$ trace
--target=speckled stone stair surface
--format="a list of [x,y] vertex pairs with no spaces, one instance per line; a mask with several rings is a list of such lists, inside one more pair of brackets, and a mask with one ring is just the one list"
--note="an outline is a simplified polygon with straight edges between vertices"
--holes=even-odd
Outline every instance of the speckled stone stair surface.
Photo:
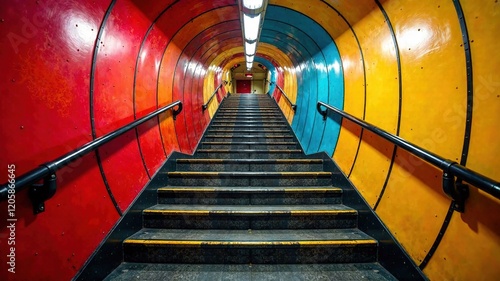
[[378,241],[358,229],[358,211],[342,204],[342,189],[335,187],[335,172],[329,171],[323,159],[316,159],[306,155],[276,103],[267,95],[231,95],[224,100],[202,138],[194,155],[173,160],[169,170],[159,174],[166,179],[165,186],[158,189],[158,204],[142,210],[143,229],[123,241],[124,262],[105,280],[397,280],[378,263]]

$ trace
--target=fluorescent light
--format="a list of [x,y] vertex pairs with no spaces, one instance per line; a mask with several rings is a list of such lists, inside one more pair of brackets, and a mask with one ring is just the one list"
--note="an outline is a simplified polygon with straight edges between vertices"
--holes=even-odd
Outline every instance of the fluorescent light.
[[245,39],[249,41],[253,41],[257,40],[260,23],[261,16],[260,14],[256,16],[252,17],[249,16],[245,14],[243,14],[243,18],[244,30]]
[[243,6],[249,9],[257,9],[261,8],[263,4],[263,0],[243,0]]
[[252,62],[248,62],[246,63],[247,69],[251,69],[253,65],[253,63]]
[[252,56],[246,55],[246,61],[249,62],[253,62],[254,58],[254,56]]
[[245,42],[245,48],[246,52],[244,52],[248,55],[254,55],[256,51],[256,42],[252,43]]

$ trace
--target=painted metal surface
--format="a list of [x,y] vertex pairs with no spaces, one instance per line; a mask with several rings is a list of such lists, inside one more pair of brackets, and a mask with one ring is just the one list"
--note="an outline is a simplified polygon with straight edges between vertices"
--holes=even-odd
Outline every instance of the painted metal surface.
[[[292,127],[295,131],[300,142],[307,153],[313,153],[319,151],[326,151],[331,154],[334,150],[340,128],[340,120],[329,120],[325,123],[321,117],[310,113],[315,109],[315,101],[320,100],[327,100],[338,107],[343,108],[343,81],[340,57],[338,50],[328,33],[315,22],[304,15],[285,8],[269,5],[261,36],[261,41],[278,47],[291,57],[294,62],[292,71],[295,71],[299,81],[297,93],[305,93],[297,98],[297,112],[292,123]],[[330,129],[325,130],[326,126]]]
[[[213,25],[221,21],[233,12],[213,10],[219,6],[234,6],[233,1],[213,1],[208,5],[200,5],[194,1],[179,1],[186,5],[174,11],[171,1],[162,1],[148,4],[117,0],[116,2],[94,1],[56,3],[52,1],[1,3],[2,60],[7,63],[3,70],[2,93],[2,143],[2,165],[15,164],[19,174],[75,148],[90,140],[92,136],[91,119],[95,125],[95,136],[100,136],[171,101],[175,94],[164,86],[171,83],[175,68],[161,66],[167,45],[174,45],[179,39],[174,36],[181,27],[171,25],[175,14],[181,17],[177,22],[186,23],[204,11],[215,11],[206,17],[214,18]],[[68,280],[76,273],[105,236],[119,217],[108,195],[95,158],[90,154],[58,172],[59,191],[47,206],[47,211],[41,216],[33,217],[25,194],[18,194],[17,262],[16,275],[7,275],[7,270],[0,272],[2,280]],[[112,193],[116,197],[120,210],[125,210],[147,181],[171,152],[179,148],[171,113],[160,118],[161,125],[153,121],[124,136],[100,151],[103,171]],[[201,69],[198,65],[194,72],[188,73],[193,85],[179,90],[190,94],[177,95],[191,103],[191,116],[202,115],[195,103],[201,101]],[[208,123],[206,118],[197,118],[205,123],[195,123],[197,134],[191,138],[199,138],[203,125]],[[7,252],[4,237],[5,227],[1,237],[2,253]],[[191,40],[194,30],[187,30],[185,37]],[[96,41],[101,45],[93,58]],[[102,37],[95,40],[102,25]],[[194,58],[193,54],[187,54],[187,59]],[[95,70],[94,76],[90,76],[93,66]],[[179,13],[186,10],[193,13]]]
[[[16,167],[15,175],[19,175],[43,163],[70,151],[91,140],[89,90],[89,81],[94,43],[100,25],[110,1],[83,2],[79,1],[2,1],[0,5],[0,42],[2,66],[0,84],[1,93],[0,152],[1,168],[13,163]],[[7,203],[0,204],[1,213],[0,248],[2,264],[0,274],[0,280],[39,280],[70,279],[97,247],[119,217],[107,193],[94,155],[87,155],[58,172],[58,192],[46,205],[47,209],[43,216],[33,216],[26,192],[16,195],[16,245],[7,244],[9,234],[6,227]],[[15,275],[7,271],[6,256],[12,245],[16,254]],[[7,181],[7,172],[1,172],[0,181]]]
[[[500,137],[497,126],[500,115],[500,75],[497,70],[500,60],[496,50],[500,47],[500,43],[495,39],[500,29],[500,22],[498,18],[500,11],[500,4],[494,1],[482,1],[480,5],[467,1],[460,1],[467,26],[469,45],[472,56],[473,80],[473,99],[471,133],[469,151],[467,159],[467,166],[498,180],[498,167],[500,159],[494,156],[500,154],[500,146],[493,141]],[[450,279],[458,275],[462,280],[472,279],[488,280],[500,275],[500,269],[494,265],[500,263],[500,223],[497,215],[500,211],[500,202],[472,187],[466,211],[463,215],[454,214],[445,235],[434,256],[426,267],[425,272],[437,279]],[[453,101],[453,106],[443,112],[448,122],[446,129],[454,131],[466,122],[465,106],[466,88],[459,88],[459,97],[460,103]],[[456,251],[456,243],[468,243],[465,251]],[[458,42],[461,51],[460,58],[465,60],[463,42]],[[449,24],[457,25],[460,21],[456,18]],[[461,68],[462,77],[467,74],[467,69]],[[467,260],[466,266],[462,263]],[[468,258],[475,257],[473,261]]]

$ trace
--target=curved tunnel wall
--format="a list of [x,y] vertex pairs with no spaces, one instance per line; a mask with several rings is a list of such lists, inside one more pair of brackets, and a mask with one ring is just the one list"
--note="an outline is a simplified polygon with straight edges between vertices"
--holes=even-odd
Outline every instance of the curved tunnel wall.
[[[500,275],[500,241],[499,202],[472,187],[465,214],[449,213],[450,201],[441,190],[441,172],[353,124],[333,118],[323,122],[313,106],[317,100],[327,101],[357,116],[434,152],[498,180],[500,147],[497,143],[500,102],[498,41],[500,4],[495,1],[403,1],[307,1],[273,0],[269,4],[257,56],[274,67],[277,82],[299,107],[295,115],[276,89],[273,93],[307,152],[328,151],[419,266],[432,280],[488,280]],[[184,102],[184,110],[176,120],[168,113],[139,127],[58,172],[58,192],[47,204],[47,212],[34,217],[25,192],[16,196],[16,275],[9,275],[5,269],[0,274],[14,280],[49,279],[70,279],[78,271],[173,150],[192,153],[228,87],[224,87],[205,113],[200,108],[220,82],[229,78],[228,68],[243,57],[237,1],[172,1],[103,0],[98,1],[4,1],[0,5],[2,79],[0,167],[15,164],[18,175],[146,114],[158,107],[179,99]],[[0,235],[0,253],[7,253],[7,232],[4,227]],[[450,221],[439,245],[435,241],[445,221]],[[6,171],[0,177],[4,183],[8,177]],[[2,221],[6,221],[6,212],[2,211]],[[312,134],[303,127],[314,128]],[[437,251],[429,255],[434,244]],[[3,202],[0,210],[8,210]]]

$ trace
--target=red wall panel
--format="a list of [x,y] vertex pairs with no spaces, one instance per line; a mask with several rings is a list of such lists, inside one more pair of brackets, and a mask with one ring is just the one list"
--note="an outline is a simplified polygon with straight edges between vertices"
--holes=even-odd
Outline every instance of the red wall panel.
[[[17,275],[6,275],[6,271],[0,271],[0,280],[70,280],[106,236],[137,195],[171,152],[175,150],[192,153],[209,121],[209,116],[202,112],[204,75],[214,56],[211,52],[219,50],[226,42],[211,40],[216,35],[238,29],[223,40],[242,36],[238,26],[217,24],[225,19],[234,21],[238,16],[236,3],[231,0],[205,1],[156,1],[152,3],[134,0],[70,1],[41,1],[5,1],[0,4],[1,48],[0,58],[3,64],[0,81],[2,93],[0,130],[2,142],[0,149],[0,166],[15,164],[18,175],[77,148],[96,137],[102,136],[156,109],[178,99],[184,102],[184,110],[176,121],[172,120],[172,113],[168,112],[123,135],[99,149],[99,159],[91,153],[57,172],[58,180],[58,193],[46,203],[47,211],[34,217],[26,192],[17,193]],[[7,232],[4,226],[0,233],[0,253],[7,253]],[[190,24],[193,20],[212,17],[211,21],[200,20],[196,25]],[[0,173],[0,180],[5,183],[8,173]],[[2,221],[6,221],[5,212],[0,212]],[[1,211],[7,208],[5,203],[0,203]],[[118,202],[115,207],[112,197]]]
[[[94,44],[101,21],[109,5],[108,1],[83,2],[79,1],[1,1],[0,6],[0,40],[2,65],[0,79],[1,98],[0,109],[2,115],[0,125],[0,168],[0,181],[5,182],[7,178],[7,164],[15,164],[17,176],[78,147],[91,140],[89,89],[89,82]],[[46,203],[46,212],[35,217],[25,191],[16,195],[16,274],[7,273],[6,257],[7,249],[14,245],[7,245],[8,232],[6,226],[7,204],[0,203],[0,251],[1,255],[0,280],[69,280],[79,269],[113,226],[118,216],[104,186],[94,155],[88,154],[58,172],[58,191],[52,199]]]
[[[141,117],[157,108],[157,82],[159,67],[163,51],[165,47],[165,37],[157,28],[153,28],[149,33],[143,45],[141,52],[138,57],[137,64],[135,86],[135,109],[136,119]],[[138,130],[141,151],[148,170],[149,175],[153,175],[156,171],[166,159],[166,153],[163,149],[158,123],[158,119],[155,118],[138,127],[137,132]]]
[[[135,65],[141,42],[143,37],[150,25],[149,19],[129,1],[123,0],[116,2],[105,25],[96,59],[96,70],[94,80],[93,113],[96,133],[98,137],[117,129],[134,120],[133,101]],[[126,209],[148,180],[148,176],[144,167],[136,136],[134,131],[130,131],[123,136],[103,146],[99,151],[102,157],[102,165],[110,188],[122,211]]]

